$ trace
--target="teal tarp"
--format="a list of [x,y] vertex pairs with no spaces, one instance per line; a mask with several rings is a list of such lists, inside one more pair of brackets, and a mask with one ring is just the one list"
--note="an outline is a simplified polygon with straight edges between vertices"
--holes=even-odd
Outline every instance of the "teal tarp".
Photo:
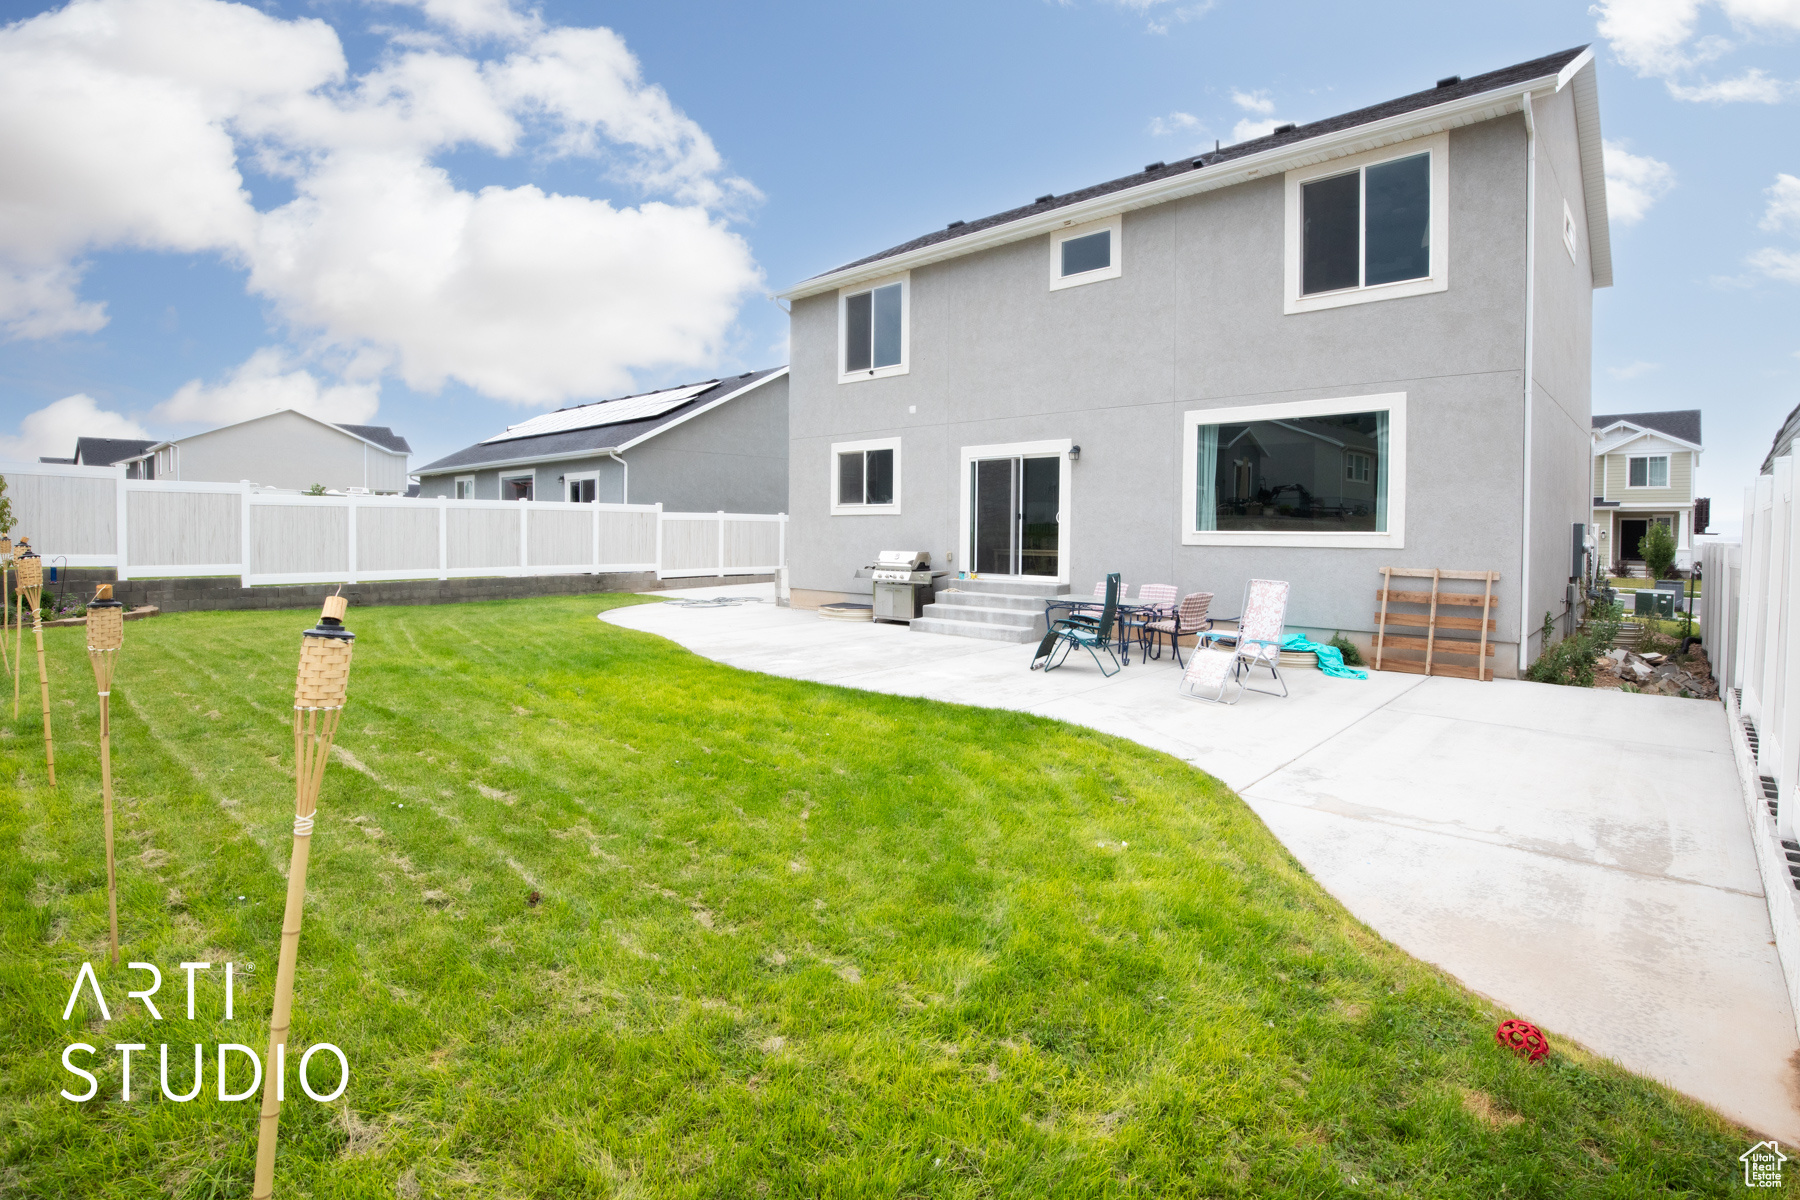
[[1296,652],[1315,652],[1318,656],[1318,665],[1320,670],[1334,677],[1366,680],[1368,673],[1350,668],[1343,663],[1341,652],[1334,646],[1313,642],[1300,633],[1290,633],[1281,642],[1281,650]]

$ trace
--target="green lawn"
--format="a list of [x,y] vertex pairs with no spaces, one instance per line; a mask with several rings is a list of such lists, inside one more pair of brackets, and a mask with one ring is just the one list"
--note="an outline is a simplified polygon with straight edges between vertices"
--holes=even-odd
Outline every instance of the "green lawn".
[[[625,596],[350,611],[358,641],[349,701],[316,826],[293,1044],[337,1043],[354,1069],[345,1098],[321,1105],[288,1088],[275,1193],[280,1197],[1391,1196],[1723,1196],[1749,1138],[1704,1109],[1567,1047],[1529,1067],[1492,1044],[1498,1011],[1372,935],[1317,886],[1233,794],[1205,774],[1133,744],[1024,715],[847,691],[738,672],[593,618]],[[145,976],[101,966],[114,1020],[60,1018],[80,962],[104,963],[106,918],[92,682],[79,629],[50,630],[60,787],[44,788],[34,688],[0,742],[0,858],[0,1195],[247,1197],[257,1105],[215,1100],[214,1043],[264,1044],[292,814],[290,708],[298,635],[315,613],[171,615],[130,625],[113,698],[126,956],[162,966],[161,1023],[121,996]],[[69,1042],[136,1043],[133,1101],[120,1103],[117,1055],[101,1058],[99,1098],[74,1105],[59,1057]],[[186,1105],[156,1098],[158,1044],[170,1042],[172,1087],[187,1090],[195,1041],[207,1045],[206,1091]],[[256,964],[232,1022],[220,1020],[223,961]],[[189,1023],[179,962],[213,960]]]

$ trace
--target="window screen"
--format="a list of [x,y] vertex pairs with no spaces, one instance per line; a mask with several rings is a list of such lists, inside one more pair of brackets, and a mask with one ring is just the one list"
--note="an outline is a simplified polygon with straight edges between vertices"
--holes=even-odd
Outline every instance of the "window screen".
[[1359,244],[1358,240],[1360,173],[1347,174],[1302,185],[1303,227],[1303,293],[1308,294],[1357,287],[1359,271]]
[[1096,233],[1068,239],[1061,243],[1061,275],[1065,277],[1111,267],[1111,230],[1103,230]]
[[865,504],[892,504],[894,492],[893,464],[894,452],[891,448],[865,451],[864,477],[865,481]]
[[859,452],[843,453],[838,456],[838,466],[839,472],[838,495],[839,503],[861,505],[864,501],[864,452]]
[[903,357],[903,326],[902,285],[897,283],[847,297],[844,310],[845,330],[844,362],[846,371],[867,370],[901,364]]

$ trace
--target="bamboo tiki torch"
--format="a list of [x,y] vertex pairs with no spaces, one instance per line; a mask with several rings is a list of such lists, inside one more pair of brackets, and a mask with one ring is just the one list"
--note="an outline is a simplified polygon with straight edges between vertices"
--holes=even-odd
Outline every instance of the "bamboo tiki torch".
[[[42,559],[29,548],[28,539],[21,539],[23,550],[16,561],[18,588],[26,603],[32,607],[41,698],[48,782],[54,788],[55,781],[49,686],[43,640],[41,611]],[[15,674],[15,707],[17,702],[17,674]]]
[[11,616],[8,600],[9,592],[7,580],[7,571],[12,567],[13,553],[12,543],[9,535],[0,533],[0,662],[4,662],[7,672],[11,671],[10,654],[6,646],[6,635],[10,628]]
[[[20,676],[22,661],[22,636],[24,599],[22,590],[23,576],[19,559],[25,554],[30,552],[29,539],[22,537],[19,541],[14,560],[14,594],[13,599],[16,610],[15,642],[12,663],[12,671],[14,678],[14,720],[18,718],[20,703]],[[41,564],[39,564],[39,573],[41,581]]]
[[100,748],[111,949],[113,965],[119,964],[119,945],[114,837],[113,794],[110,751],[109,697],[117,656],[123,642],[123,605],[112,598],[112,584],[101,584],[88,606],[87,627],[88,652],[97,687],[100,716]]
[[341,595],[326,598],[318,626],[303,633],[294,704],[296,798],[292,853],[266,1061],[252,1200],[268,1200],[272,1195],[280,1100],[280,1086],[289,1029],[312,830],[323,775],[346,696],[354,635],[341,625],[348,603]]

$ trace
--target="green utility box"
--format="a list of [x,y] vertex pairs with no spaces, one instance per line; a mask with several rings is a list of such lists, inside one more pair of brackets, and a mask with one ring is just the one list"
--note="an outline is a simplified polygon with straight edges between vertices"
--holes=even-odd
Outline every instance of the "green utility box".
[[1663,591],[1650,592],[1641,590],[1635,593],[1635,603],[1634,614],[1640,616],[1652,616],[1661,619],[1673,619],[1675,615],[1675,602],[1677,598],[1674,593]]

